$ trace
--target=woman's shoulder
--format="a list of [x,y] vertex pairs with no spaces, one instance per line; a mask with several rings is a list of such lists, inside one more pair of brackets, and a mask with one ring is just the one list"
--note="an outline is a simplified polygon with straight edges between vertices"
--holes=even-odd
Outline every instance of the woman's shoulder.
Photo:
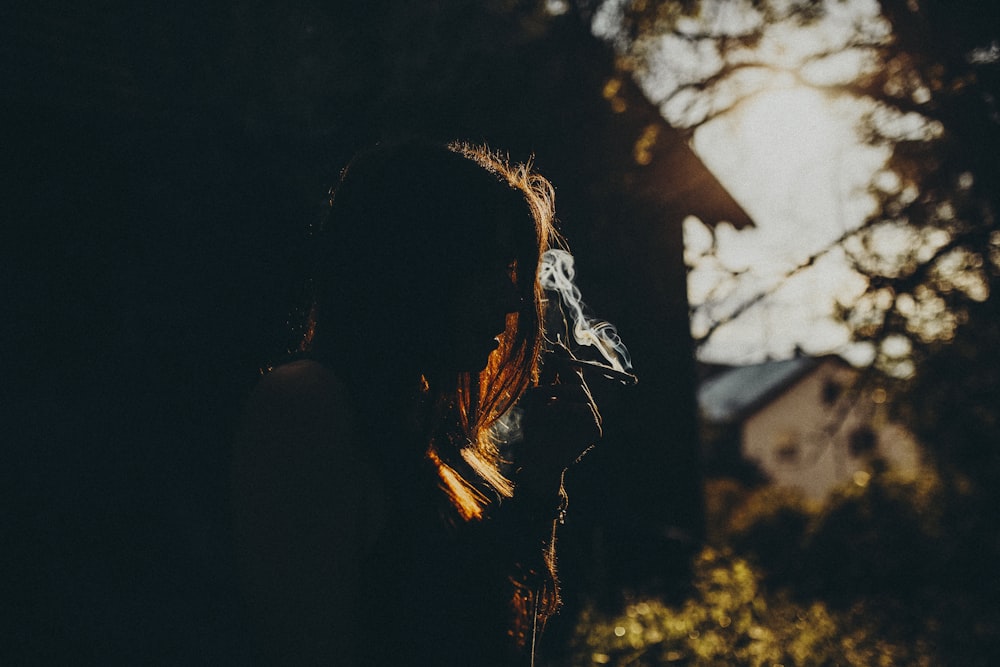
[[334,661],[327,651],[339,650],[355,637],[355,618],[362,568],[383,530],[385,521],[384,484],[378,467],[371,462],[370,449],[359,437],[352,401],[347,386],[328,368],[312,360],[298,360],[277,366],[261,377],[248,401],[239,437],[234,447],[232,490],[234,534],[242,584],[251,611],[263,625],[262,648],[275,651],[274,664],[286,664],[288,655],[302,655]]
[[298,466],[297,475],[321,473],[351,488],[357,475],[369,480],[377,473],[368,449],[362,441],[355,405],[347,386],[330,368],[314,360],[302,359],[282,364],[271,369],[263,375],[252,392],[247,403],[238,436],[238,453],[257,462],[281,467]]
[[370,510],[382,505],[383,484],[379,468],[361,435],[353,399],[346,384],[328,367],[314,360],[302,359],[276,366],[262,376],[248,401],[237,440],[234,462],[237,478],[250,488],[267,489],[292,499],[303,499],[303,506],[319,502],[346,507],[364,505]]
[[348,386],[326,365],[310,359],[293,360],[274,367],[263,374],[250,394],[244,415],[243,426],[268,432],[278,429],[298,433],[305,431],[328,434],[346,442],[356,439],[356,409]]
[[326,365],[313,359],[304,358],[292,360],[270,368],[263,373],[254,391],[254,396],[261,395],[273,398],[284,397],[299,399],[323,399],[349,402],[349,395],[346,384],[335,372]]

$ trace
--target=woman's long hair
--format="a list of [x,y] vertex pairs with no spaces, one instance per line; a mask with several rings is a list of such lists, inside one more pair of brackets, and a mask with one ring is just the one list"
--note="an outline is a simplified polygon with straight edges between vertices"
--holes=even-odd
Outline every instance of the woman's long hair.
[[[429,409],[423,411],[423,455],[436,472],[446,506],[462,522],[481,520],[490,501],[480,488],[507,497],[513,496],[513,484],[501,471],[500,440],[496,426],[528,387],[538,382],[545,302],[537,274],[541,256],[553,245],[565,245],[555,228],[554,189],[527,164],[515,164],[484,146],[461,143],[442,145],[410,143],[374,149],[357,157],[342,173],[340,183],[331,193],[329,211],[318,237],[313,301],[300,349],[324,358],[358,390],[372,425],[378,420],[386,383],[414,381],[411,389]],[[441,323],[443,297],[463,279],[461,258],[488,261],[483,251],[494,254],[498,228],[508,231],[514,258],[508,268],[519,297],[519,307],[508,315],[498,344],[481,372],[456,372],[452,378],[400,377],[409,373],[408,356],[443,344],[435,327]],[[529,560],[507,563],[508,636],[523,649],[559,605],[553,532],[543,548],[527,533],[524,544],[507,546]],[[408,464],[414,442],[406,437],[401,443],[375,443],[388,469],[413,474]]]
[[[497,225],[509,226],[515,258],[510,271],[520,297],[520,309],[507,315],[505,329],[481,373],[459,372],[452,378],[419,379],[439,418],[444,412],[453,415],[451,424],[424,424],[428,439],[426,455],[437,467],[441,486],[458,515],[465,520],[480,519],[489,500],[475,487],[481,480],[503,497],[512,495],[513,484],[502,474],[496,424],[538,376],[544,301],[536,273],[540,257],[550,246],[563,244],[554,224],[554,190],[547,180],[532,171],[530,164],[516,164],[483,146],[464,143],[447,144],[408,143],[374,149],[358,156],[342,171],[340,183],[331,193],[329,213],[320,231],[314,300],[301,349],[321,353],[357,384],[374,383],[398,373],[414,350],[435,345],[441,312],[435,309],[443,294],[463,279],[458,258],[477,252],[495,236]],[[472,480],[464,469],[473,471],[480,480]]]

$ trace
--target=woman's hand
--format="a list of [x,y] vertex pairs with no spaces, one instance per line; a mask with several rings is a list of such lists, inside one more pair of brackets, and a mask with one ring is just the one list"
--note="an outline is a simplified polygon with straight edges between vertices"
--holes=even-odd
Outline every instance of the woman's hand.
[[521,425],[524,439],[519,445],[517,460],[519,485],[527,485],[533,494],[544,495],[557,492],[563,471],[583,456],[602,437],[602,419],[588,386],[578,372],[563,373],[559,383],[528,389],[518,405],[524,412]]

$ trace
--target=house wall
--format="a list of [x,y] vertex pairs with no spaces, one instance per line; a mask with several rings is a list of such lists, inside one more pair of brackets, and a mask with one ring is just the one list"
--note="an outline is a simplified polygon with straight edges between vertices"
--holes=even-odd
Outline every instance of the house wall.
[[[853,479],[863,484],[873,458],[880,458],[896,471],[915,473],[919,460],[916,442],[904,427],[887,420],[883,394],[870,390],[855,395],[850,387],[857,377],[857,370],[828,359],[745,421],[742,430],[742,452],[747,459],[756,462],[776,485],[799,487],[811,499],[821,499],[835,486]],[[833,387],[841,387],[841,392],[830,392]]]

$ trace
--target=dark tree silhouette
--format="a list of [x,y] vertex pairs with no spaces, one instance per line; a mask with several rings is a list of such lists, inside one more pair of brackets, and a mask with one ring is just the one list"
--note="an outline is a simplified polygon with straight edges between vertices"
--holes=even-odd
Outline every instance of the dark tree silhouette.
[[[643,379],[633,392],[605,399],[607,443],[575,471],[576,498],[562,554],[568,590],[611,590],[635,581],[683,579],[687,543],[702,532],[699,464],[680,224],[685,214],[748,225],[744,214],[614,62],[616,54],[588,30],[592,6],[546,2],[229,2],[135,6],[115,0],[88,6],[54,0],[13,7],[0,22],[6,169],[6,206],[18,239],[4,248],[13,301],[5,329],[14,358],[11,409],[15,579],[11,594],[12,662],[139,663],[162,658],[184,663],[242,661],[246,648],[229,562],[226,504],[229,436],[258,365],[281,352],[292,336],[289,310],[302,291],[303,241],[338,170],[359,147],[382,138],[411,132],[492,143],[521,160],[537,154],[538,168],[557,184],[560,215],[578,256],[581,286],[593,310],[618,324]],[[602,534],[601,562],[590,553]]]

